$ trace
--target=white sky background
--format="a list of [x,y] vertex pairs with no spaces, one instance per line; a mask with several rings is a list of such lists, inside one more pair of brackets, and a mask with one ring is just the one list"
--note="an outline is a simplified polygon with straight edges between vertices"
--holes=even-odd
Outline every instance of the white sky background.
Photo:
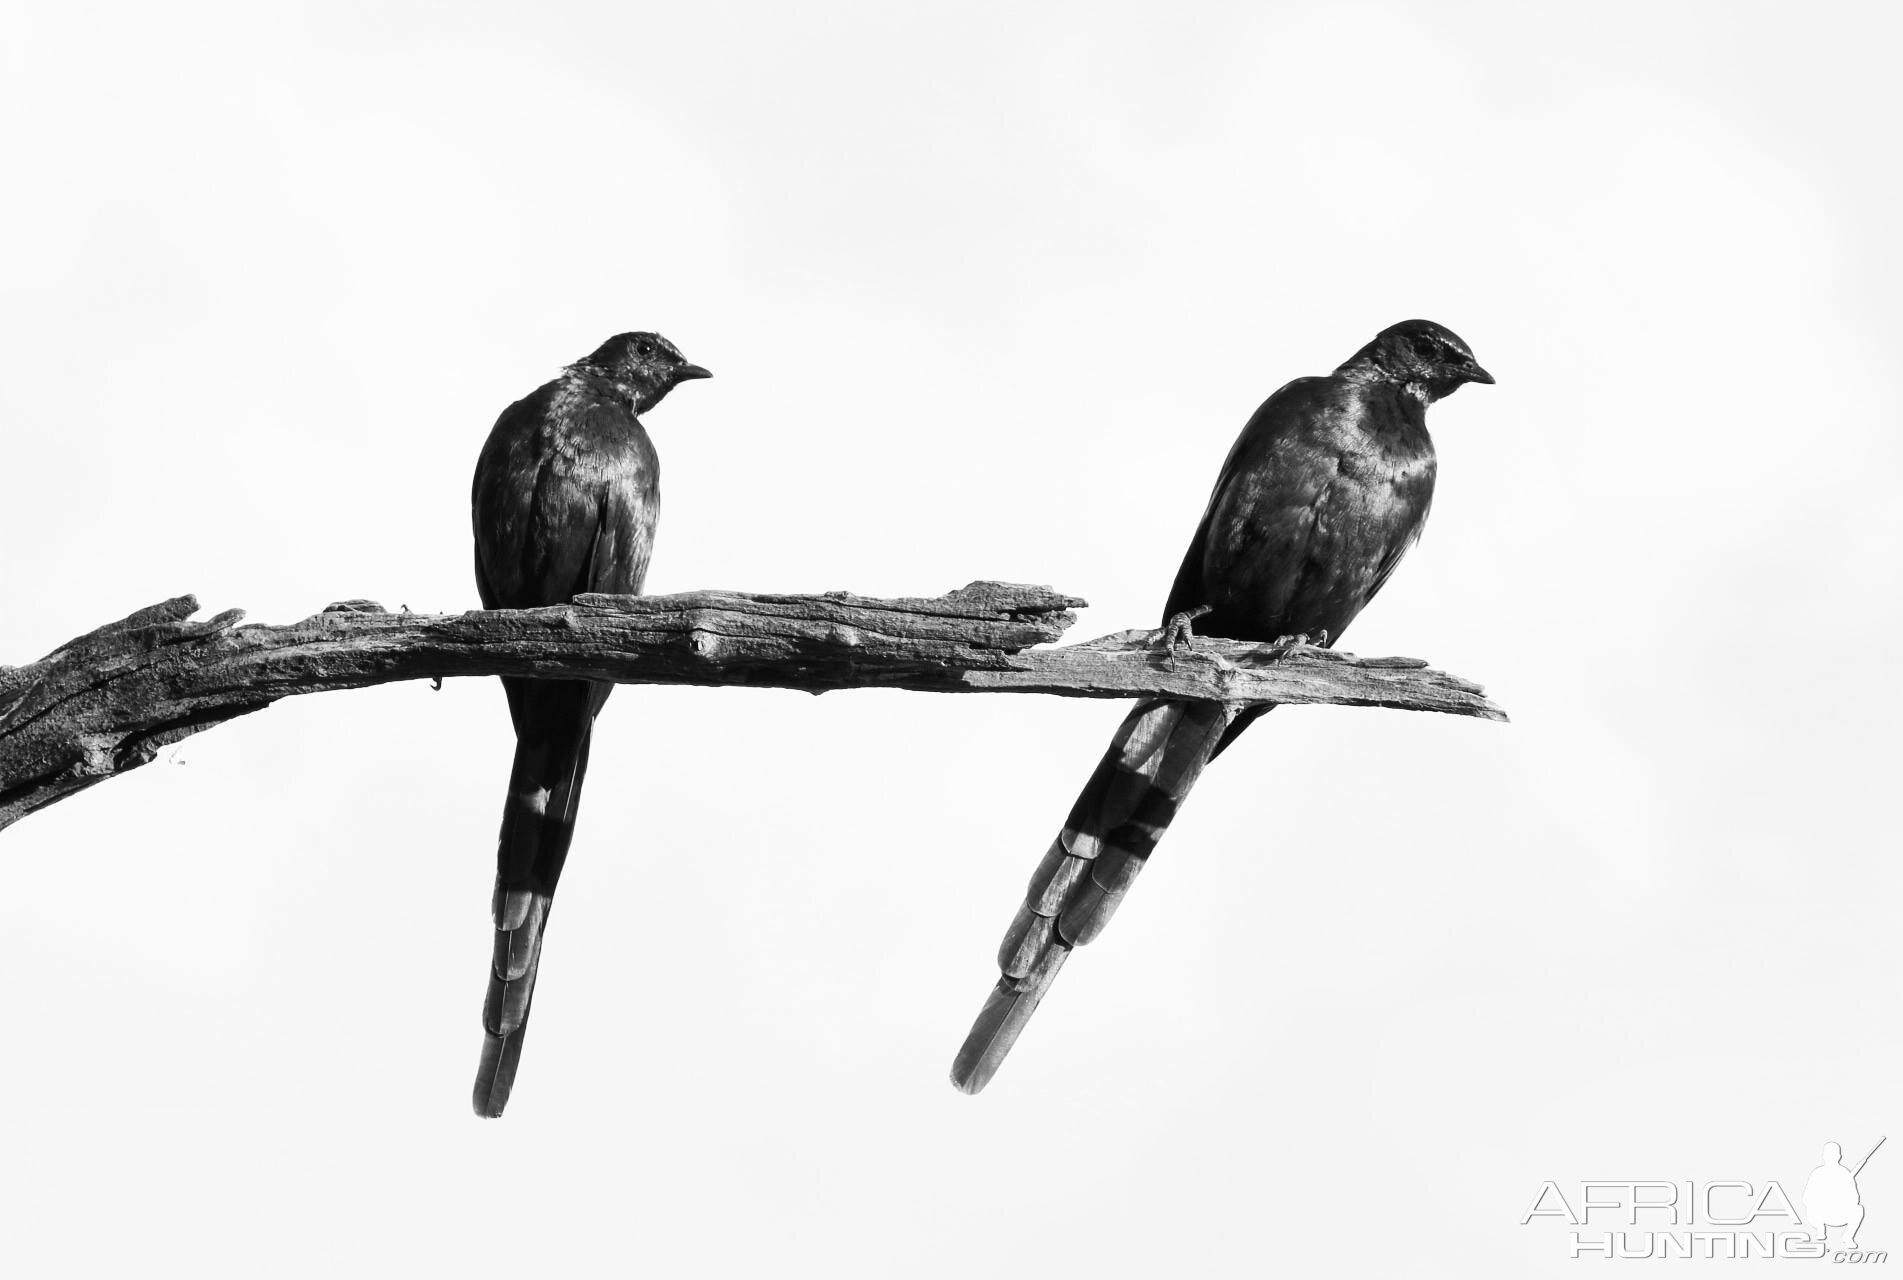
[[[1076,637],[1152,624],[1224,453],[1248,413],[1284,380],[1329,370],[1386,324],[1419,314],[1454,327],[1498,378],[1432,410],[1442,475],[1426,538],[1343,647],[1420,656],[1486,683],[1514,724],[1337,708],[1281,710],[1211,770],[1107,936],[1076,959],[992,1088],[971,1100],[944,1080],[1024,885],[1123,709],[1056,699],[624,688],[605,711],[514,1102],[499,1124],[471,1117],[495,832],[512,741],[495,681],[413,684],[285,702],[23,822],[1,836],[0,1268],[10,1275],[1078,1275],[1571,1275],[1561,1226],[1517,1222],[1545,1178],[1772,1179],[1798,1188],[1827,1138],[1854,1154],[1903,1125],[1898,872],[1889,796],[1899,761],[1899,516],[1896,10],[1888,5],[576,6],[37,6],[11,11],[0,47],[1,661],[28,662],[77,633],[178,592],[279,623],[351,596],[434,612],[473,608],[467,482],[495,414],[616,330],[656,327],[716,373],[650,414],[667,495],[649,587],[936,594],[978,577],[1048,583],[1089,598]],[[1865,1173],[1866,1245],[1903,1252],[1903,1151]]]

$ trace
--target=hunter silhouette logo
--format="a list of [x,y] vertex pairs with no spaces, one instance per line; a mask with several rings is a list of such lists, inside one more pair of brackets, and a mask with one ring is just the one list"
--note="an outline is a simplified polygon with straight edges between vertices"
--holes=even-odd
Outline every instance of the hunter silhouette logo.
[[1811,1170],[1801,1193],[1802,1215],[1781,1182],[1636,1180],[1582,1182],[1569,1195],[1556,1181],[1545,1181],[1520,1220],[1522,1225],[1547,1217],[1570,1224],[1569,1258],[1826,1258],[1835,1263],[1887,1263],[1888,1251],[1863,1249],[1857,1240],[1866,1218],[1857,1179],[1886,1139],[1880,1136],[1854,1165],[1846,1163],[1838,1142],[1823,1143],[1823,1163]]
[[1824,1163],[1812,1172],[1804,1190],[1805,1214],[1820,1243],[1827,1243],[1829,1227],[1842,1227],[1839,1249],[1850,1252],[1858,1251],[1856,1235],[1863,1222],[1865,1211],[1861,1203],[1856,1179],[1885,1139],[1880,1136],[1876,1144],[1853,1169],[1846,1169],[1842,1163],[1841,1148],[1836,1142],[1828,1142],[1823,1146]]

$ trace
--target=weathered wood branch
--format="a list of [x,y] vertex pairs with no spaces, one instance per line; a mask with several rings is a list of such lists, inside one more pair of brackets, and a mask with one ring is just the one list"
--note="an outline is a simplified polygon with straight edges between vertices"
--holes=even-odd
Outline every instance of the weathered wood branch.
[[817,596],[706,591],[647,597],[584,595],[564,607],[442,615],[388,613],[371,601],[347,601],[289,626],[242,625],[239,609],[191,622],[198,603],[190,595],[163,602],[77,638],[33,665],[0,669],[0,828],[103,779],[145,764],[170,743],[288,696],[425,678],[504,675],[598,679],[617,682],[778,687],[814,691],[880,686],[930,692],[1020,692],[1106,698],[1164,695],[1215,700],[1380,706],[1506,719],[1477,686],[1408,658],[1374,658],[1198,638],[1189,652],[1165,653],[1147,632],[1130,631],[1058,648],[1041,648],[1069,628],[1082,601],[1044,588],[980,582],[936,599],[870,599],[839,593]]

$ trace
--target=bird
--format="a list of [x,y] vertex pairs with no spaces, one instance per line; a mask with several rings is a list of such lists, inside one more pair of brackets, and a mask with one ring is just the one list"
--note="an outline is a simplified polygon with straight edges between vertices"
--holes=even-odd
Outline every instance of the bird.
[[[1277,645],[1285,654],[1305,646],[1330,647],[1379,590],[1423,530],[1435,481],[1436,457],[1425,419],[1426,407],[1468,383],[1494,383],[1459,336],[1432,321],[1410,320],[1385,328],[1328,376],[1299,378],[1278,389],[1253,413],[1227,457],[1165,603],[1159,640],[1170,653],[1202,634]],[[1153,699],[1141,702],[1126,716],[1041,863],[998,952],[1000,977],[953,1062],[952,1084],[975,1095],[991,1080],[1071,953],[1099,936],[1201,773],[1270,705]]]
[[[566,603],[579,593],[640,594],[659,516],[659,457],[639,417],[682,382],[712,376],[656,332],[620,333],[500,414],[480,453],[471,490],[475,570],[480,599],[486,609],[521,609]],[[503,677],[502,681],[517,742],[500,829],[493,900],[494,952],[483,1012],[484,1041],[472,1100],[477,1115],[499,1118],[511,1094],[529,1015],[548,912],[572,839],[595,719],[613,687],[610,682]]]

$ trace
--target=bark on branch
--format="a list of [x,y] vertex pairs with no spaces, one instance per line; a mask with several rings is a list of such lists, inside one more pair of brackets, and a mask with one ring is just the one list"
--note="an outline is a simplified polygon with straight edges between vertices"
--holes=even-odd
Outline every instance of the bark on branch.
[[1042,588],[979,581],[941,598],[901,599],[699,591],[669,596],[579,596],[572,604],[531,610],[432,615],[386,612],[372,601],[346,601],[292,625],[241,625],[242,610],[190,622],[198,602],[187,595],[155,605],[75,639],[33,665],[0,669],[0,828],[92,784],[150,761],[163,746],[287,696],[433,677],[509,675],[597,679],[617,682],[779,687],[817,692],[856,687],[900,688],[928,692],[1015,692],[1105,698],[1165,695],[1212,700],[1381,706],[1507,719],[1474,684],[1410,658],[1361,658],[1333,651],[1280,652],[1271,647],[1198,637],[1191,652],[1165,653],[1149,632],[1125,632],[1063,647],[1040,649],[1068,629],[1083,601]]

